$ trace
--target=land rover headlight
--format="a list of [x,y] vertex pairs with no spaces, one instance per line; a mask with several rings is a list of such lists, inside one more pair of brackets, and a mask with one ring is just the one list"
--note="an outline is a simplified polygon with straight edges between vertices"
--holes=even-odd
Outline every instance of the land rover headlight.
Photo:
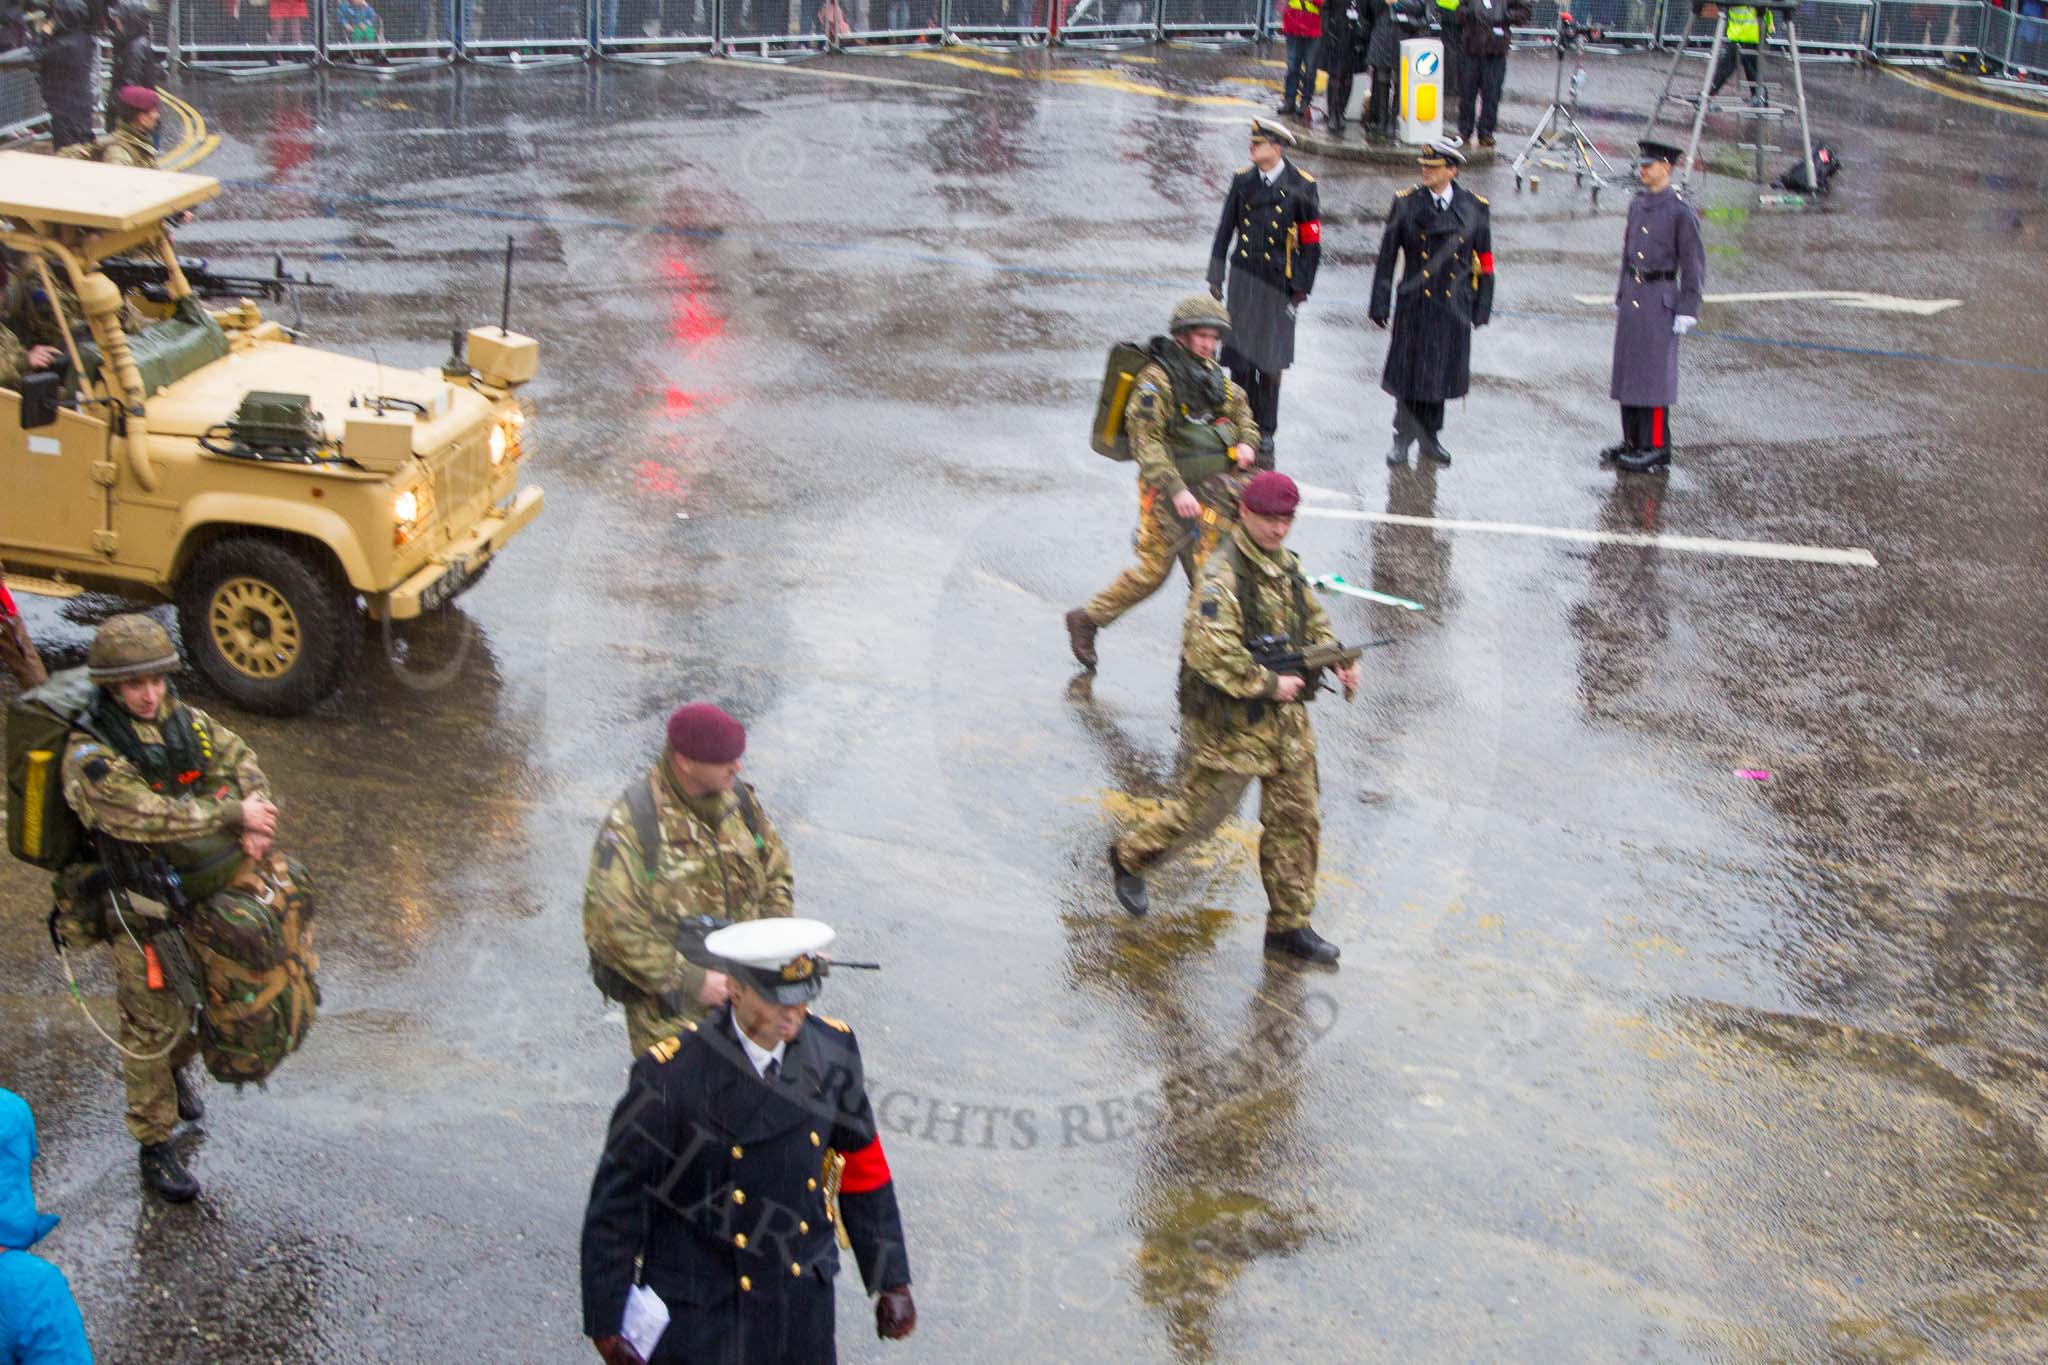
[[420,500],[416,489],[409,488],[401,491],[394,496],[393,509],[395,519],[404,525],[410,526],[418,521],[420,509]]
[[488,444],[491,465],[496,467],[502,464],[509,444],[505,425],[501,423],[493,426],[490,431]]

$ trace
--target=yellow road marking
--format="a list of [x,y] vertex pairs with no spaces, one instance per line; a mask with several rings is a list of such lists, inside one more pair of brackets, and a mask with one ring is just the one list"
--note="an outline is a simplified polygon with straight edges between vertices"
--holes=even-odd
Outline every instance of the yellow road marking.
[[1952,88],[1944,83],[1915,76],[1889,65],[1882,68],[1892,76],[1916,87],[1953,100],[2033,119],[2048,119],[2048,110],[2026,108],[2016,104]]
[[159,168],[171,170],[188,170],[216,150],[221,141],[220,135],[208,133],[206,120],[196,107],[174,95],[159,90],[160,98],[178,113],[185,132],[171,150],[159,156]]
[[1063,69],[1035,72],[949,53],[933,52],[913,52],[905,55],[912,59],[941,63],[975,71],[1018,79],[1095,88],[1194,105],[1260,108],[1262,103],[1234,96],[1185,94],[1166,90],[1106,71],[1085,69]]

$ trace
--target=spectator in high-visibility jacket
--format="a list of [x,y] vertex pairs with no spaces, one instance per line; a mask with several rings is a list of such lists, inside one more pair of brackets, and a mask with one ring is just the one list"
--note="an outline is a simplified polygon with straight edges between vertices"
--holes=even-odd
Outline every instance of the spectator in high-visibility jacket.
[[1760,78],[1759,51],[1762,42],[1774,29],[1774,17],[1752,6],[1732,6],[1727,9],[1725,40],[1710,88],[1710,95],[1718,94],[1734,71],[1739,59],[1754,101],[1761,99],[1762,90]]
[[1314,60],[1322,32],[1322,0],[1283,0],[1282,29],[1286,46],[1286,67],[1283,88],[1283,101],[1278,111],[1282,116],[1295,117],[1306,123],[1310,121],[1310,106],[1316,92],[1316,68]]

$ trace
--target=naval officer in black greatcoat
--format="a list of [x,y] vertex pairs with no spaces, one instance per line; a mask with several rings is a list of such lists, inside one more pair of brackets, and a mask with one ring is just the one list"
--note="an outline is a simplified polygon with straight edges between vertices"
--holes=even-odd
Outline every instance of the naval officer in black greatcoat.
[[1254,118],[1250,144],[1252,164],[1235,174],[1212,246],[1207,278],[1212,296],[1225,299],[1226,262],[1228,267],[1227,306],[1232,325],[1220,359],[1246,393],[1261,435],[1259,465],[1273,468],[1279,394],[1284,370],[1294,362],[1296,312],[1312,291],[1320,258],[1321,229],[1319,193],[1313,178],[1286,159],[1284,150],[1297,144],[1294,135],[1282,126]]
[[[592,1187],[582,1235],[583,1326],[608,1365],[831,1365],[836,1360],[833,1289],[840,1266],[835,1219],[841,1220],[869,1292],[877,1294],[877,1332],[886,1339],[906,1337],[916,1326],[908,1260],[894,1186],[867,1094],[859,1047],[847,1024],[807,1011],[831,965],[820,954],[834,934],[816,919],[770,918],[722,928],[703,938],[703,950],[729,976],[729,1004],[640,1056],[614,1114]],[[628,1300],[638,1287],[655,1294],[668,1308],[670,1322],[646,1358],[622,1333]]]
[[[1393,443],[1385,459],[1389,466],[1405,465],[1409,446],[1419,440],[1421,455],[1447,466],[1452,459],[1440,439],[1446,401],[1467,394],[1472,330],[1489,322],[1495,283],[1488,201],[1455,184],[1464,156],[1443,143],[1431,143],[1418,158],[1423,183],[1398,192],[1390,208],[1380,244],[1369,311],[1375,327],[1393,327],[1380,386],[1396,399]],[[1404,260],[1398,287],[1392,276],[1396,255]]]
[[1703,301],[1706,259],[1697,211],[1670,186],[1674,164],[1685,154],[1667,142],[1641,141],[1638,172],[1645,188],[1630,201],[1615,304],[1617,312],[1609,395],[1621,405],[1622,441],[1600,453],[1627,471],[1646,472],[1670,465],[1669,408],[1676,398],[1680,341],[1696,324]]

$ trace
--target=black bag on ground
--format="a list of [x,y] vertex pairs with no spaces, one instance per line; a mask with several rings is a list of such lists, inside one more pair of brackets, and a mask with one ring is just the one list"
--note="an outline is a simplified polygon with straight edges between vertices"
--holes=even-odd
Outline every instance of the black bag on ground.
[[1826,196],[1830,191],[1832,178],[1840,171],[1840,162],[1830,145],[1824,142],[1816,142],[1812,149],[1812,158],[1817,186],[1807,184],[1805,161],[1794,162],[1779,179],[1780,187],[1796,193]]

